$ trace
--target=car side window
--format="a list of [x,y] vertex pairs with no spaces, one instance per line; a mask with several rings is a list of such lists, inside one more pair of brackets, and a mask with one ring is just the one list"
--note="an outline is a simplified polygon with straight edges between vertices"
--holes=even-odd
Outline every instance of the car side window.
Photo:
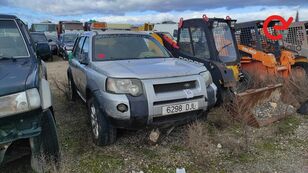
[[84,38],[86,37],[81,37],[78,41],[74,50],[74,54],[73,52],[74,57],[78,56],[80,54],[82,46],[84,42]]
[[82,54],[88,54],[89,52],[89,39],[90,38],[86,37],[82,48]]

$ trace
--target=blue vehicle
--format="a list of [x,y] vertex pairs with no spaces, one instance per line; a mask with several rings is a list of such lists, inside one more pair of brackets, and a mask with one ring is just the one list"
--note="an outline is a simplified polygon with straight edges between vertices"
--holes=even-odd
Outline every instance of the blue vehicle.
[[36,48],[39,42],[40,49],[44,49],[44,54],[41,54],[41,56],[42,60],[46,61],[50,59],[52,62],[53,60],[53,56],[50,48],[49,43],[46,36],[43,32],[31,32],[30,34],[32,39],[34,43],[34,45]]
[[[14,16],[0,14],[0,163],[1,165],[11,160],[25,154],[31,154],[31,163],[32,167],[35,171],[40,172],[44,169],[41,160],[43,157],[49,161],[57,162],[59,155],[59,148],[55,122],[52,105],[50,88],[47,79],[46,69],[44,63],[40,57],[46,53],[42,46],[43,43],[38,42],[35,46],[31,39],[25,24],[18,18]],[[27,153],[21,153],[17,144],[23,144],[22,147],[28,146],[31,152]]]

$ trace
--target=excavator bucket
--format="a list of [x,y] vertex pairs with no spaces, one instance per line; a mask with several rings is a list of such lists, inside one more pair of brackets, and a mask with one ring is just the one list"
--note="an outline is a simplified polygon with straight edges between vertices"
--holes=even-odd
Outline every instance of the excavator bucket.
[[[270,102],[271,98],[276,97],[278,100],[277,95],[279,98],[280,89],[282,86],[282,84],[277,84],[275,85],[270,85],[262,88],[254,89],[250,89],[240,93],[234,93],[232,101],[226,104],[226,108],[235,119],[240,122],[254,127],[259,127],[266,126],[274,122],[282,119],[289,114],[273,115],[266,117],[262,117],[264,110],[255,109],[259,106]],[[279,107],[274,108],[267,108],[270,109],[275,109]],[[268,111],[270,110],[265,110]]]

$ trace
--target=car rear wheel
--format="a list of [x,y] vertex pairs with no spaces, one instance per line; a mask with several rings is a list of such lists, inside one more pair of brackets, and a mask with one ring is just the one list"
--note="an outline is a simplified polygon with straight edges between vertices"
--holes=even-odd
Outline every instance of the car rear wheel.
[[87,103],[88,105],[88,110],[90,119],[92,134],[92,138],[94,143],[99,146],[103,146],[113,144],[116,140],[117,133],[117,129],[112,126],[108,121],[104,113],[100,111],[98,102],[93,98],[90,98]]

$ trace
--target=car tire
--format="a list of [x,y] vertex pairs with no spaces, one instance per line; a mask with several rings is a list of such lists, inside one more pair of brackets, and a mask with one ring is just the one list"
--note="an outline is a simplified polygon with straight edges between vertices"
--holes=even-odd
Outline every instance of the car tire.
[[69,87],[68,85],[69,91],[69,97],[70,101],[76,101],[77,96],[77,92],[75,84],[71,76],[69,74],[68,77],[68,83]]
[[56,161],[58,161],[59,157],[60,157],[58,139],[56,128],[56,125],[53,114],[52,114],[51,110],[48,110],[43,113],[42,122],[42,130],[41,134],[42,144],[42,151],[45,156],[50,156],[50,158]]
[[112,144],[116,141],[117,135],[117,129],[112,126],[109,122],[105,114],[99,109],[99,105],[95,98],[92,97],[87,101],[88,109],[90,120],[92,134],[92,138],[94,143],[99,146],[104,146]]
[[51,110],[48,110],[43,113],[43,115],[41,119],[41,124],[42,130],[40,135],[34,139],[35,143],[34,141],[35,148],[39,149],[38,150],[38,155],[35,155],[31,157],[31,165],[33,169],[37,172],[44,172],[44,171],[49,169],[50,166],[57,168],[59,168],[60,158],[60,152],[56,127],[55,121],[52,113]]

